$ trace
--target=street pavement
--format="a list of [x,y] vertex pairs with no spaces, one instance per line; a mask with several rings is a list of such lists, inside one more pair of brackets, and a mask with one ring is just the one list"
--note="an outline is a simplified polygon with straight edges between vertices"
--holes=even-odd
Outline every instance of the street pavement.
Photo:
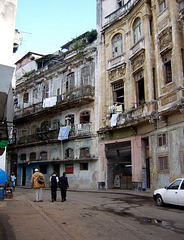
[[121,239],[126,240],[135,240],[139,239],[144,240],[174,240],[184,239],[184,225],[183,221],[184,213],[183,209],[177,208],[161,208],[156,206],[153,200],[151,191],[132,191],[115,189],[111,190],[103,190],[95,191],[70,189],[67,194],[67,201],[63,203],[61,200],[60,191],[57,192],[57,202],[51,202],[51,194],[50,189],[43,189],[43,196],[44,202],[34,203],[34,190],[29,188],[17,187],[14,193],[13,199],[5,199],[0,201],[0,240],[117,240]]

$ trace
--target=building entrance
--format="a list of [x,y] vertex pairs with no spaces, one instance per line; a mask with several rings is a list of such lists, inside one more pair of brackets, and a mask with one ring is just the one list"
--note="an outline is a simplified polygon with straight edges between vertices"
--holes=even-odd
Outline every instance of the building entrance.
[[117,188],[128,189],[132,189],[132,172],[131,151],[131,141],[128,141],[124,142],[117,142],[105,145],[105,150],[107,161],[107,188]]

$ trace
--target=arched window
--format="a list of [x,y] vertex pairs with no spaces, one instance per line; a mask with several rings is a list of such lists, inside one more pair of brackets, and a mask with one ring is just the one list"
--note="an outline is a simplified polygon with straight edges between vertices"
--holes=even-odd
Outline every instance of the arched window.
[[115,57],[121,54],[122,54],[122,34],[119,33],[115,35],[112,39],[112,57]]
[[133,34],[134,44],[136,44],[141,38],[141,19],[140,18],[136,18],[135,22],[134,20],[133,29]]
[[88,66],[86,66],[82,68],[81,71],[81,79],[82,85],[89,85],[90,83],[90,67]]
[[36,160],[36,154],[37,153],[33,152],[31,153],[30,154],[30,161],[32,161]]
[[31,134],[35,134],[36,132],[37,127],[38,126],[34,125],[32,126],[31,127]]
[[21,154],[20,159],[22,161],[26,161],[26,154]]
[[85,123],[89,123],[90,121],[90,112],[86,111],[85,111],[81,113],[80,116],[80,124]]
[[75,76],[73,71],[72,73],[71,73],[67,75],[66,86],[66,92],[70,91],[70,90],[74,89],[75,83]]
[[47,152],[46,151],[42,151],[40,154],[40,160],[47,160]]
[[65,150],[65,158],[74,158],[74,153],[73,149],[69,148]]
[[54,119],[52,122],[52,129],[58,129],[60,126],[60,120],[58,119]]
[[80,151],[80,158],[89,158],[90,156],[90,150],[87,146],[86,148],[81,148]]
[[73,127],[74,125],[74,116],[72,113],[71,115],[67,115],[65,118],[65,124],[66,126],[70,126]]

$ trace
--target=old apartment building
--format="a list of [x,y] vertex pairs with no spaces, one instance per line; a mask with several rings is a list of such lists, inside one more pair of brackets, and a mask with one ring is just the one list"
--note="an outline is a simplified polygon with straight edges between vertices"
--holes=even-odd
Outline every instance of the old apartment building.
[[89,40],[87,32],[63,46],[61,51],[45,56],[30,52],[17,62],[17,83],[15,93],[14,143],[9,147],[8,160],[11,167],[17,167],[17,177],[19,185],[29,185],[32,172],[35,168],[39,168],[45,175],[47,182],[51,173],[56,170],[60,176],[64,170],[68,175],[71,188],[106,188],[143,189],[149,188],[152,190],[160,186],[166,185],[175,178],[184,176],[184,0],[97,0],[97,41]]
[[8,150],[8,160],[10,167],[17,173],[17,185],[30,185],[30,178],[35,168],[38,168],[45,176],[48,187],[49,182],[49,178],[54,170],[60,177],[64,170],[68,176],[71,188],[95,188],[98,184],[98,156],[97,127],[98,121],[96,120],[97,112],[97,91],[95,87],[97,79],[96,72],[97,55],[96,36],[96,29],[84,34],[62,46],[60,51],[44,56],[31,52],[28,53],[16,63],[16,76],[17,78],[14,99],[15,115],[14,120],[14,138]]
[[175,178],[184,176],[184,23],[184,1],[175,0],[97,0],[97,20],[99,56],[98,81],[99,97],[99,148],[99,161],[100,165],[99,174],[99,180],[104,182],[107,188],[111,188],[118,187],[128,189],[142,189],[149,188],[153,189],[157,187],[166,185]]

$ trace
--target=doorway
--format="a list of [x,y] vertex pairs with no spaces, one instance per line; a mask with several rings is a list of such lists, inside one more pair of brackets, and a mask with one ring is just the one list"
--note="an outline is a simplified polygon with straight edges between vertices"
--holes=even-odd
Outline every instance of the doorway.
[[26,184],[26,165],[23,165],[22,168],[22,186],[25,186]]
[[110,188],[132,189],[132,174],[131,147],[131,141],[127,141],[125,142],[117,142],[105,145],[105,150],[107,161],[107,187]]

